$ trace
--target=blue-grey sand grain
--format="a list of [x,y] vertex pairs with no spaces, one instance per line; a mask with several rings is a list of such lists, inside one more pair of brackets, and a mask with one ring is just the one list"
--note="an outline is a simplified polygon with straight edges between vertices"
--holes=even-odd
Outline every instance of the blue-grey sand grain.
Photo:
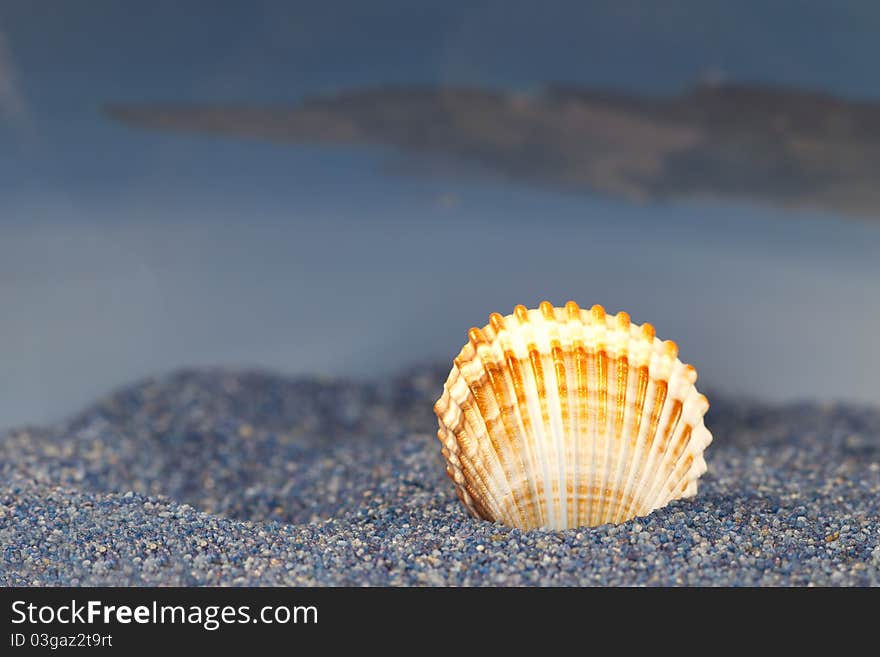
[[650,515],[617,526],[524,532],[467,517],[445,475],[431,407],[443,384],[445,369],[425,367],[381,383],[288,379],[255,372],[184,371],[126,388],[59,426],[13,430],[0,435],[0,585],[880,585],[880,408],[832,404],[798,404],[773,407],[711,395],[712,406],[707,421],[716,439],[707,452],[709,467],[695,499],[678,501]]

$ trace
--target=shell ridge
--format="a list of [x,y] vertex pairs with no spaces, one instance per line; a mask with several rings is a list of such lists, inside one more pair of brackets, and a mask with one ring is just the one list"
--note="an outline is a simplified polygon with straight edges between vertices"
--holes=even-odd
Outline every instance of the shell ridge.
[[568,527],[577,526],[578,518],[577,492],[578,470],[578,432],[576,427],[577,417],[577,407],[576,390],[572,359],[571,342],[566,326],[566,331],[562,341],[561,355],[565,385],[564,393],[560,389],[560,394],[565,400],[565,416],[563,425],[566,472],[565,489],[567,504],[567,516],[566,523]]
[[613,455],[610,471],[611,482],[610,489],[611,497],[607,500],[603,518],[603,524],[612,521],[620,500],[623,494],[622,483],[624,457],[627,452],[627,441],[623,440],[624,425],[626,418],[626,408],[629,383],[629,366],[626,340],[629,332],[627,323],[625,337],[620,315],[618,315],[612,334],[614,338],[612,349],[614,353],[614,370],[612,380],[614,387],[611,405],[613,416],[608,419],[613,428],[611,435],[611,447]]
[[524,379],[520,362],[516,355],[514,344],[508,345],[502,344],[509,382],[516,400],[515,414],[518,424],[520,441],[526,454],[526,458],[530,489],[533,497],[535,521],[542,524],[546,516],[545,505],[542,492],[538,486],[540,470],[538,466],[540,456],[536,453],[537,445],[533,430],[534,424],[528,412]]
[[611,507],[614,485],[614,465],[617,454],[617,446],[614,440],[616,398],[619,393],[616,388],[617,382],[617,361],[609,352],[609,346],[606,346],[604,371],[605,379],[604,411],[605,421],[600,427],[604,434],[604,455],[602,468],[604,475],[604,480],[601,491],[599,514],[599,524],[605,524]]
[[[649,513],[657,508],[658,500],[664,497],[665,484],[673,472],[677,458],[681,454],[675,455],[675,447],[685,440],[689,441],[692,428],[686,420],[682,421],[690,408],[687,398],[682,404],[679,419],[673,431],[661,437],[661,441],[654,453],[654,459],[652,463],[652,472],[651,485],[645,490],[643,500],[645,513]],[[680,394],[679,390],[672,391]]]
[[[598,377],[598,356],[594,348],[587,348],[588,389],[588,420],[587,425],[589,429],[590,458],[589,469],[590,474],[586,500],[587,505],[588,518],[587,522],[591,527],[596,525],[597,494],[601,483],[597,464],[600,460],[600,439],[598,434],[599,396],[597,389],[599,384]],[[589,340],[585,340],[586,344],[589,344]]]
[[[670,407],[670,412],[668,417],[665,421],[662,440],[660,448],[661,452],[661,456],[659,465],[663,466],[666,462],[670,447],[676,444],[676,436],[681,436],[685,425],[681,424],[683,404],[679,399],[674,399]],[[648,499],[650,505],[655,504],[651,501],[651,493],[649,492]],[[679,426],[682,426],[682,431],[678,430]]]
[[441,452],[447,462],[447,474],[452,480],[455,485],[457,495],[472,516],[480,518],[484,517],[489,513],[478,497],[469,493],[467,480],[457,453],[447,446],[447,442],[456,442],[448,441],[445,428],[441,426],[438,432],[438,438],[443,445]]
[[657,384],[651,376],[650,364],[654,356],[655,335],[653,326],[644,323],[639,329],[634,329],[638,346],[637,352],[639,360],[638,376],[639,381],[634,410],[636,414],[634,432],[631,438],[633,445],[633,452],[627,467],[629,471],[625,488],[623,507],[620,513],[623,517],[630,517],[636,505],[643,484],[648,455],[647,443],[651,417],[657,394]]
[[[559,517],[558,528],[564,528],[569,522],[567,487],[567,469],[564,409],[565,393],[564,362],[562,362],[560,337],[555,320],[555,312],[547,301],[540,305],[544,318],[544,331],[548,345],[538,345],[541,355],[542,369],[545,373],[545,393],[542,410],[548,414],[549,425],[553,438],[556,484],[554,488],[554,495],[558,501]],[[560,367],[562,376],[560,379]]]
[[[480,437],[486,435],[487,430],[483,418],[472,410],[476,403],[473,398],[473,394],[462,372],[456,366],[454,381],[451,373],[449,379],[453,383],[448,383],[449,397],[451,404],[450,409],[457,409],[460,416],[461,430],[457,433],[452,429],[448,429],[456,442],[456,454],[460,461],[464,455],[464,460],[472,469],[476,477],[482,480],[494,503],[501,516],[512,522],[512,518],[500,499],[495,494],[490,482],[496,482],[503,471],[496,455],[492,452],[496,457],[494,464],[487,463],[484,457],[484,452],[478,448],[484,442]],[[465,397],[460,401],[456,400],[456,395],[452,393],[459,382]],[[473,446],[475,461],[467,449],[468,445]],[[455,425],[444,418],[443,422],[449,427]]]
[[560,512],[560,528],[566,527],[570,521],[568,471],[567,444],[563,406],[566,402],[564,395],[566,391],[564,364],[560,354],[558,362],[556,355],[552,355],[553,365],[552,369],[554,382],[552,397],[556,403],[548,403],[551,410],[550,416],[556,438],[556,450]]
[[632,462],[634,451],[630,437],[635,419],[632,409],[638,392],[638,374],[637,367],[631,366],[629,354],[627,356],[625,381],[620,382],[625,387],[624,396],[618,410],[620,415],[619,426],[615,439],[618,445],[618,458],[615,479],[617,487],[617,493],[613,506],[608,517],[608,522],[618,522],[618,516],[625,499],[629,470],[628,465]]
[[712,435],[706,427],[701,417],[697,425],[693,430],[691,440],[695,441],[693,453],[695,454],[693,463],[686,475],[688,482],[688,486],[682,497],[692,497],[697,494],[698,484],[698,479],[707,471],[708,467],[702,452],[712,441]]
[[[479,401],[475,392],[475,384],[470,381],[468,376],[462,373],[462,379],[467,396],[461,406],[468,424],[472,427],[471,434],[475,453],[486,454],[493,456],[494,466],[488,471],[496,488],[496,496],[507,517],[513,522],[515,517],[514,508],[509,508],[505,500],[509,498],[510,483],[506,467],[498,444],[491,432],[485,416],[480,412]],[[481,453],[479,450],[479,446],[490,447]]]
[[511,488],[514,493],[528,495],[523,501],[527,518],[527,523],[531,526],[540,526],[542,512],[536,482],[531,444],[520,412],[519,396],[516,389],[515,371],[511,367],[507,357],[508,349],[506,335],[502,335],[504,324],[503,318],[496,318],[493,324],[502,329],[496,336],[494,356],[499,364],[503,362],[504,366],[498,368],[500,377],[498,394],[504,399],[507,420],[505,427],[511,438],[511,446],[516,445],[522,479],[517,481]]
[[660,396],[664,394],[661,386],[649,374],[646,389],[646,398],[643,406],[642,419],[640,426],[640,432],[636,440],[638,457],[634,457],[634,470],[632,474],[633,484],[632,489],[626,498],[624,514],[628,516],[635,512],[639,508],[648,470],[652,440],[651,433],[652,418]]
[[600,437],[598,431],[599,403],[599,370],[597,349],[599,340],[595,337],[596,331],[594,324],[592,311],[590,311],[583,326],[584,332],[583,340],[587,359],[587,419],[589,452],[590,458],[588,472],[589,472],[587,494],[585,499],[587,508],[587,524],[594,527],[597,523],[596,510],[598,493],[601,483],[598,465],[601,459],[600,452]]
[[[466,474],[469,469],[486,490],[489,500],[481,506],[494,506],[494,514],[498,517],[504,517],[501,507],[495,499],[483,475],[484,468],[476,467],[464,453],[459,444],[465,441],[451,427],[457,426],[458,422],[446,422],[439,417],[438,438],[443,446],[442,450],[447,462],[447,472],[455,484],[459,496],[472,515],[479,517],[484,517],[482,513],[478,511],[472,501],[466,500],[462,494],[467,492],[466,481]],[[444,393],[448,405],[443,416],[454,410],[464,420],[464,414],[448,393],[448,386]],[[461,434],[467,431],[467,421],[461,421]],[[454,379],[451,373],[449,380]],[[460,475],[461,481],[455,474]],[[438,405],[443,403],[442,398]],[[451,466],[453,472],[449,471]]]
[[627,393],[629,392],[629,361],[627,357],[625,348],[622,348],[615,362],[615,373],[614,384],[615,390],[613,407],[614,411],[614,430],[612,442],[612,447],[614,454],[613,465],[611,470],[612,480],[611,490],[612,496],[605,510],[602,522],[613,522],[615,514],[623,496],[623,488],[622,484],[624,463],[629,447],[624,439],[624,427],[626,420]]
[[587,352],[582,340],[583,332],[583,324],[579,323],[574,338],[574,354],[577,383],[577,427],[578,431],[577,450],[578,462],[576,468],[578,473],[583,473],[578,480],[576,495],[578,510],[577,522],[578,526],[588,525],[589,519],[590,468],[592,463],[592,453],[594,445],[589,439],[589,369]]
[[478,358],[488,378],[488,388],[480,387],[481,393],[484,389],[486,393],[480,406],[480,411],[487,415],[488,404],[494,404],[498,411],[496,423],[500,420],[503,431],[497,440],[487,424],[487,434],[492,440],[505,474],[510,501],[516,513],[524,524],[529,524],[529,516],[522,507],[518,494],[519,484],[527,480],[525,469],[520,452],[517,448],[518,439],[510,430],[507,419],[504,415],[498,395],[500,390],[497,367],[489,347],[484,344],[477,350]]
[[654,339],[652,348],[653,352],[648,366],[654,393],[649,409],[650,413],[644,440],[639,485],[633,497],[631,506],[627,510],[627,515],[642,513],[645,508],[644,502],[651,486],[651,475],[654,471],[657,451],[657,433],[660,426],[668,397],[668,366],[662,344],[658,339]]
[[608,412],[609,362],[607,351],[607,346],[604,340],[605,329],[603,321],[602,332],[603,340],[600,344],[597,356],[598,406],[597,429],[600,435],[601,447],[601,464],[598,471],[602,474],[597,497],[595,501],[596,511],[595,509],[596,524],[600,524],[605,510],[609,488],[610,433],[609,428],[610,417]]
[[[449,453],[447,459],[458,470],[465,482],[461,483],[454,477],[457,487],[464,490],[473,501],[469,506],[480,507],[472,510],[472,515],[481,518],[494,516],[506,517],[507,513],[493,492],[489,482],[483,473],[487,470],[481,459],[473,460],[465,450],[457,449],[453,452],[444,441],[444,447]],[[452,443],[457,446],[461,439],[453,439]],[[479,455],[479,449],[475,452]]]
[[580,464],[581,458],[580,431],[580,393],[577,358],[577,344],[581,326],[581,316],[580,309],[574,301],[569,300],[560,311],[558,318],[563,329],[563,342],[569,415],[569,424],[567,428],[567,457],[569,461],[569,473],[570,481],[566,484],[571,487],[570,527],[580,526],[582,504],[580,500]]
[[534,363],[530,353],[530,345],[535,341],[530,323],[529,311],[519,305],[513,313],[519,329],[517,350],[521,355],[518,366],[522,379],[522,393],[525,404],[522,410],[528,415],[532,431],[529,437],[532,450],[536,456],[535,465],[540,467],[540,472],[542,485],[538,491],[538,495],[541,512],[540,526],[552,526],[555,516],[548,491],[552,485],[546,451],[547,437],[541,408],[538,382],[535,376]]
[[628,397],[632,400],[627,409],[628,424],[625,428],[625,439],[630,443],[629,456],[622,476],[623,480],[622,490],[617,507],[613,515],[614,522],[620,522],[626,514],[626,510],[632,506],[631,500],[634,490],[634,478],[638,470],[637,466],[641,455],[641,445],[640,438],[642,431],[642,415],[648,388],[649,380],[644,341],[640,334],[633,333],[630,338],[630,351],[632,355],[632,365],[630,369],[630,383],[633,387],[632,394]]
[[[668,474],[658,479],[659,484],[655,484],[648,496],[650,510],[653,510],[667,503],[674,497],[677,488],[685,478],[693,462],[693,458],[688,452],[687,447],[683,446],[673,452]],[[686,424],[682,436],[689,442],[692,434],[692,428]]]
[[541,400],[543,384],[543,375],[541,371],[540,354],[536,359],[531,348],[532,341],[528,341],[527,345],[529,368],[530,375],[526,377],[533,389],[526,394],[530,415],[542,420],[534,423],[536,443],[536,449],[540,456],[545,485],[544,484],[543,497],[547,514],[543,519],[546,527],[555,527],[557,523],[557,513],[553,504],[554,482],[558,487],[558,481],[552,476],[553,468],[551,457],[546,447],[551,441],[553,435],[548,435],[548,428],[545,421],[545,411]]
[[[661,465],[669,464],[666,468],[667,474],[656,482],[648,497],[653,509],[668,502],[672,498],[683,481],[687,484],[686,478],[695,458],[691,451],[694,441],[694,415],[702,416],[698,408],[703,397],[692,387],[688,397],[685,401],[682,415],[690,419],[681,423],[681,431],[670,440],[670,444],[667,448],[667,453]],[[668,448],[675,445],[671,451]]]

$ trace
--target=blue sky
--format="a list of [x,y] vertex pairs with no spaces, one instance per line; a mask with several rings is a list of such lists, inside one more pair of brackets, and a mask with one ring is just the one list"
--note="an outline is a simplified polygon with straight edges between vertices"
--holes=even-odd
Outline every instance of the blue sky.
[[315,93],[389,83],[466,83],[529,90],[553,80],[671,94],[705,76],[806,86],[855,97],[880,99],[880,6],[872,2],[753,2],[585,3],[444,2],[186,3],[83,2],[3,1],[0,10],[0,105],[0,180],[0,363],[0,426],[59,418],[117,386],[183,365],[253,365],[290,373],[379,376],[418,361],[451,359],[471,325],[484,322],[489,312],[547,298],[624,309],[682,345],[682,358],[697,365],[702,380],[724,391],[781,399],[812,397],[875,400],[880,357],[873,343],[880,327],[880,227],[825,214],[720,203],[647,205],[553,192],[471,175],[432,176],[412,170],[411,162],[378,149],[298,147],[132,130],[106,120],[97,110],[104,101],[197,101],[290,102]]

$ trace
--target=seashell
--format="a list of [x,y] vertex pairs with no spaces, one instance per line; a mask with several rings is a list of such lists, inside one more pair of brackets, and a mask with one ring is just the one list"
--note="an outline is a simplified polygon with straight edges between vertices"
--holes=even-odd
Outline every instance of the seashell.
[[702,453],[713,438],[703,421],[709,402],[695,387],[696,369],[679,361],[676,343],[657,339],[651,324],[635,325],[624,311],[610,317],[598,304],[587,312],[570,300],[562,309],[543,301],[537,310],[518,305],[510,316],[493,313],[484,329],[471,328],[468,341],[457,357],[434,409],[439,421],[438,433],[449,474],[464,505],[473,516],[524,529],[543,527],[557,529],[617,523],[648,514],[675,499],[696,495],[698,478],[707,470]]

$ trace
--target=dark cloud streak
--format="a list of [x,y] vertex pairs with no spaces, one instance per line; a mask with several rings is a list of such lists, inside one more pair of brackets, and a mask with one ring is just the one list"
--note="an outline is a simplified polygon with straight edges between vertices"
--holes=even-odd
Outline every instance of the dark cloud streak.
[[427,156],[450,156],[512,179],[641,200],[661,200],[708,197],[759,201],[787,207],[808,207],[864,217],[880,217],[880,105],[790,88],[712,83],[700,85],[678,96],[656,97],[570,87],[552,87],[531,95],[458,87],[409,87],[369,89],[310,99],[293,107],[228,105],[110,105],[105,109],[111,117],[132,125],[158,129],[257,138],[296,143],[377,144]]

